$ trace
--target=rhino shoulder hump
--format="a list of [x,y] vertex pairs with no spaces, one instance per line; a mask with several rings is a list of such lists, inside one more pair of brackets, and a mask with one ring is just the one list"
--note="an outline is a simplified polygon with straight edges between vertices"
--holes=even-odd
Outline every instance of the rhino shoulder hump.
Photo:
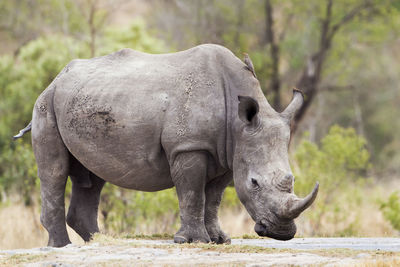
[[218,54],[222,54],[232,56],[233,54],[229,49],[223,46],[216,44],[204,44],[197,46],[200,48],[202,48],[208,51],[211,51]]
[[125,48],[121,49],[115,52],[108,55],[108,56],[113,57],[124,57],[129,56],[135,53],[136,51],[132,49],[128,48]]

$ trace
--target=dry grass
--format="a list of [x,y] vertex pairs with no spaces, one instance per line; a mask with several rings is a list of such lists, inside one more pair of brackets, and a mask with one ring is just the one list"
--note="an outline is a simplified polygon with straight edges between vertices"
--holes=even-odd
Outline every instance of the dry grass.
[[[36,207],[27,207],[20,203],[12,203],[0,207],[0,220],[1,224],[0,237],[0,249],[8,249],[25,248],[42,247],[47,245],[48,236],[46,231],[40,222],[40,210]],[[72,229],[68,227],[68,231],[71,241],[76,244],[83,244],[82,240]]]
[[332,219],[332,214],[328,213],[323,216],[318,218],[320,220],[318,230],[307,217],[313,213],[312,207],[304,212],[296,221],[297,229],[297,237],[308,237],[312,236],[327,237],[340,237],[344,236],[361,237],[398,237],[399,234],[384,217],[379,208],[379,200],[386,200],[389,194],[399,188],[400,184],[400,180],[393,179],[385,182],[373,182],[367,186],[360,192],[363,194],[356,206],[349,206],[346,199],[342,199],[339,197],[352,197],[352,195],[345,194],[341,196],[336,196],[335,202],[340,205],[340,209],[347,215],[336,221]]
[[33,208],[26,207],[20,203],[16,204],[11,204],[1,207],[0,212],[0,220],[2,225],[0,233],[0,249],[26,248],[31,248],[37,246],[44,245],[46,241],[46,233],[39,220],[37,210]]
[[[296,219],[297,231],[296,237],[326,236],[327,237],[342,236],[344,225],[348,225],[353,221],[357,221],[354,227],[355,229],[347,236],[364,237],[394,237],[399,236],[399,234],[382,215],[375,200],[379,194],[375,192],[370,192],[371,199],[361,203],[358,210],[353,212],[349,210],[349,216],[346,217],[346,221],[342,221],[335,224],[330,221],[322,222],[323,227],[320,232],[316,233],[310,221],[307,217],[307,210],[305,214]],[[258,238],[254,230],[254,223],[243,206],[242,206],[234,210],[222,210],[220,213],[221,228],[233,237],[254,238]]]
[[22,254],[17,254],[6,258],[7,259],[0,259],[0,266],[17,266],[24,265],[28,263],[31,263],[44,258],[47,256],[40,255]]
[[[0,249],[30,248],[46,246],[47,242],[47,233],[39,221],[40,213],[39,209],[26,207],[20,203],[0,207],[0,221],[3,223],[0,231]],[[235,210],[222,210],[220,214],[221,226],[231,237],[257,238],[254,232],[254,223],[243,207]],[[396,236],[396,232],[391,227],[382,217],[381,213],[372,207],[365,206],[362,212],[365,216],[361,225],[362,229],[358,230],[365,236]],[[118,237],[135,238],[145,237],[147,238],[153,235],[153,239],[171,238],[176,229],[167,229],[168,236],[162,236],[157,233],[149,231],[142,232],[119,234]],[[298,236],[310,236],[310,226],[305,218],[300,217],[297,221],[298,231]],[[73,230],[68,227],[68,230],[71,241],[75,244],[83,244],[82,240]]]
[[250,235],[257,235],[254,231],[254,226],[255,224],[243,206],[241,205],[239,208],[227,210],[221,210],[219,216],[220,220],[221,228],[222,229],[231,236],[240,236],[252,234]]
[[[0,206],[0,221],[3,223],[0,231],[0,249],[7,249],[26,248],[41,247],[46,246],[48,237],[46,231],[40,223],[40,209],[37,207],[27,207],[18,202]],[[254,223],[244,208],[233,210],[226,210],[221,212],[220,218],[223,229],[232,236],[254,235]],[[158,239],[166,238],[159,235],[158,232],[152,232],[150,226],[143,226],[142,229],[136,229],[137,232],[122,234],[117,236],[134,237],[140,237],[141,233],[147,235],[146,237],[152,236]],[[82,240],[71,228],[67,227],[71,241],[75,244],[83,244]],[[175,229],[164,229],[169,235],[170,239],[175,232]],[[103,228],[100,219],[100,228]]]
[[[26,207],[17,201],[10,204],[0,206],[0,219],[1,223],[0,234],[0,249],[30,248],[35,247],[41,247],[47,245],[47,233],[39,221],[40,211],[39,207]],[[356,211],[348,211],[349,215],[345,219],[351,221],[356,215],[358,217],[355,234],[348,234],[353,236],[378,237],[398,236],[399,235],[383,217],[380,211],[377,202],[377,198],[385,199],[387,192],[391,192],[394,188],[398,188],[398,182],[394,181],[385,185],[379,186],[373,186],[365,192],[369,196],[364,198]],[[219,214],[222,229],[232,237],[257,238],[254,229],[254,223],[243,206],[221,209]],[[339,232],[341,221],[337,226],[331,222],[322,222],[323,230],[315,234],[313,227],[307,217],[307,212],[313,211],[307,211],[296,220],[298,230],[297,237],[322,236],[340,236]],[[143,225],[138,225],[132,232],[124,234],[118,234],[119,237],[139,237],[143,234],[149,236],[159,233],[169,233],[163,238],[171,238],[177,229],[173,226],[167,220],[162,223],[156,222]],[[68,228],[71,241],[75,244],[83,244],[82,240],[72,229]],[[159,225],[163,224],[163,230],[160,231],[150,225]],[[104,229],[101,218],[99,219],[100,229]],[[164,237],[156,235],[152,237],[159,239]]]
[[341,266],[351,267],[349,266],[356,267],[396,267],[400,266],[400,258],[398,257],[391,257],[387,258],[382,258],[369,260],[365,260],[347,265],[343,265]]

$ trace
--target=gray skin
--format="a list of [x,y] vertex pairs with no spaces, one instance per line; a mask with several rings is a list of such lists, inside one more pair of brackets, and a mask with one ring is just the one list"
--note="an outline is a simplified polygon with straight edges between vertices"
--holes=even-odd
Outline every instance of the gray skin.
[[[97,213],[101,190],[106,181],[122,187],[143,191],[158,191],[175,186],[179,200],[181,227],[174,237],[175,243],[203,242],[230,243],[230,238],[220,229],[217,213],[224,189],[233,179],[238,196],[256,223],[255,230],[259,235],[284,240],[291,239],[297,231],[293,219],[312,203],[317,194],[318,186],[304,199],[297,198],[293,193],[293,177],[288,160],[288,147],[290,136],[290,120],[303,102],[303,95],[295,89],[293,100],[282,113],[277,113],[268,103],[250,67],[242,62],[227,49],[220,46],[207,44],[177,53],[153,55],[125,49],[106,56],[84,60],[74,60],[67,65],[37,100],[34,106],[32,124],[32,142],[41,183],[42,212],[40,220],[49,233],[49,246],[62,247],[70,242],[66,229],[66,221],[86,242],[98,230]],[[65,185],[69,175],[73,181],[72,198],[66,219],[64,200]],[[20,135],[30,129],[25,128]]]

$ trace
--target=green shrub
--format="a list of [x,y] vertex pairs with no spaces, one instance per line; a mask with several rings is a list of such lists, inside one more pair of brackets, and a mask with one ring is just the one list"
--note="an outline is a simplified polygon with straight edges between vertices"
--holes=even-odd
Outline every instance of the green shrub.
[[[12,142],[11,137],[28,124],[32,117],[33,106],[38,96],[51,82],[68,62],[75,58],[89,58],[90,52],[85,41],[62,35],[49,35],[35,39],[22,46],[18,54],[14,57],[7,55],[0,55],[0,202],[14,189],[22,195],[26,204],[30,204],[33,198],[38,198],[38,192],[33,190],[39,182],[36,173],[36,166],[30,143],[30,134],[26,135],[15,143]],[[163,42],[151,37],[146,31],[144,23],[137,21],[130,27],[126,29],[109,29],[103,36],[99,37],[97,50],[99,54],[110,53],[121,48],[128,47],[147,52],[161,52],[163,48]]]
[[221,202],[221,208],[232,209],[232,208],[236,208],[241,204],[236,192],[235,188],[233,186],[229,186],[225,189],[224,193],[223,198]]
[[329,132],[321,141],[320,146],[304,139],[296,149],[294,156],[294,163],[296,175],[296,192],[302,194],[308,193],[310,189],[316,181],[320,182],[323,190],[327,190],[331,191],[337,189],[344,184],[351,182],[356,182],[367,171],[370,166],[369,161],[369,153],[366,148],[366,143],[365,139],[357,135],[352,128],[345,129],[335,125],[330,128]]
[[[295,186],[295,191],[297,195],[304,196],[310,192],[317,180],[320,184],[320,190],[317,198],[314,204],[304,213],[309,220],[314,233],[321,233],[321,228],[330,228],[326,225],[331,225],[330,231],[335,232],[336,235],[353,235],[357,234],[357,225],[359,221],[359,214],[353,212],[363,200],[363,196],[362,192],[368,180],[363,178],[370,166],[369,161],[369,153],[366,148],[366,143],[365,139],[357,135],[354,129],[350,128],[346,129],[336,125],[330,128],[329,132],[321,141],[320,146],[304,139],[295,150],[294,157],[294,172],[296,177]],[[348,216],[352,213],[353,217]]]
[[380,208],[386,220],[388,220],[391,224],[396,230],[400,231],[400,192],[396,191],[391,194],[386,202],[381,202],[381,204]]
[[7,199],[1,199],[1,197],[7,196],[6,192],[12,191],[17,193],[23,200],[25,205],[30,205],[37,201],[39,196],[39,179],[37,179],[37,168],[34,156],[30,145],[22,143],[22,141],[18,139],[15,149],[8,149],[0,156],[0,166],[4,166],[4,171],[0,175],[0,191],[4,193],[0,196],[0,202]]
[[[105,230],[109,232],[116,233],[131,232],[139,227],[140,232],[160,232],[158,233],[168,232],[172,229],[176,229],[179,221],[179,212],[178,199],[174,188],[156,192],[145,192],[123,189],[110,184],[106,184],[102,192],[101,197],[100,210],[103,216],[103,222]],[[143,229],[142,225],[147,226]]]
[[137,19],[128,27],[118,28],[110,28],[106,30],[102,45],[99,49],[98,54],[103,55],[117,51],[123,48],[131,48],[139,51],[151,53],[161,53],[167,50],[165,45],[163,41],[155,38],[150,35],[148,30],[146,29],[144,21]]

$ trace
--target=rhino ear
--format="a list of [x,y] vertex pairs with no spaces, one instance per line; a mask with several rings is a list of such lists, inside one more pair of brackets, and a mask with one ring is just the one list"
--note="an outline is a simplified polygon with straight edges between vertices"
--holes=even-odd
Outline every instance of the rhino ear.
[[257,101],[253,98],[248,96],[238,96],[239,103],[238,108],[238,115],[241,121],[242,121],[247,125],[252,126],[250,125],[254,126],[258,125],[259,121],[258,115],[259,109],[259,105]]

